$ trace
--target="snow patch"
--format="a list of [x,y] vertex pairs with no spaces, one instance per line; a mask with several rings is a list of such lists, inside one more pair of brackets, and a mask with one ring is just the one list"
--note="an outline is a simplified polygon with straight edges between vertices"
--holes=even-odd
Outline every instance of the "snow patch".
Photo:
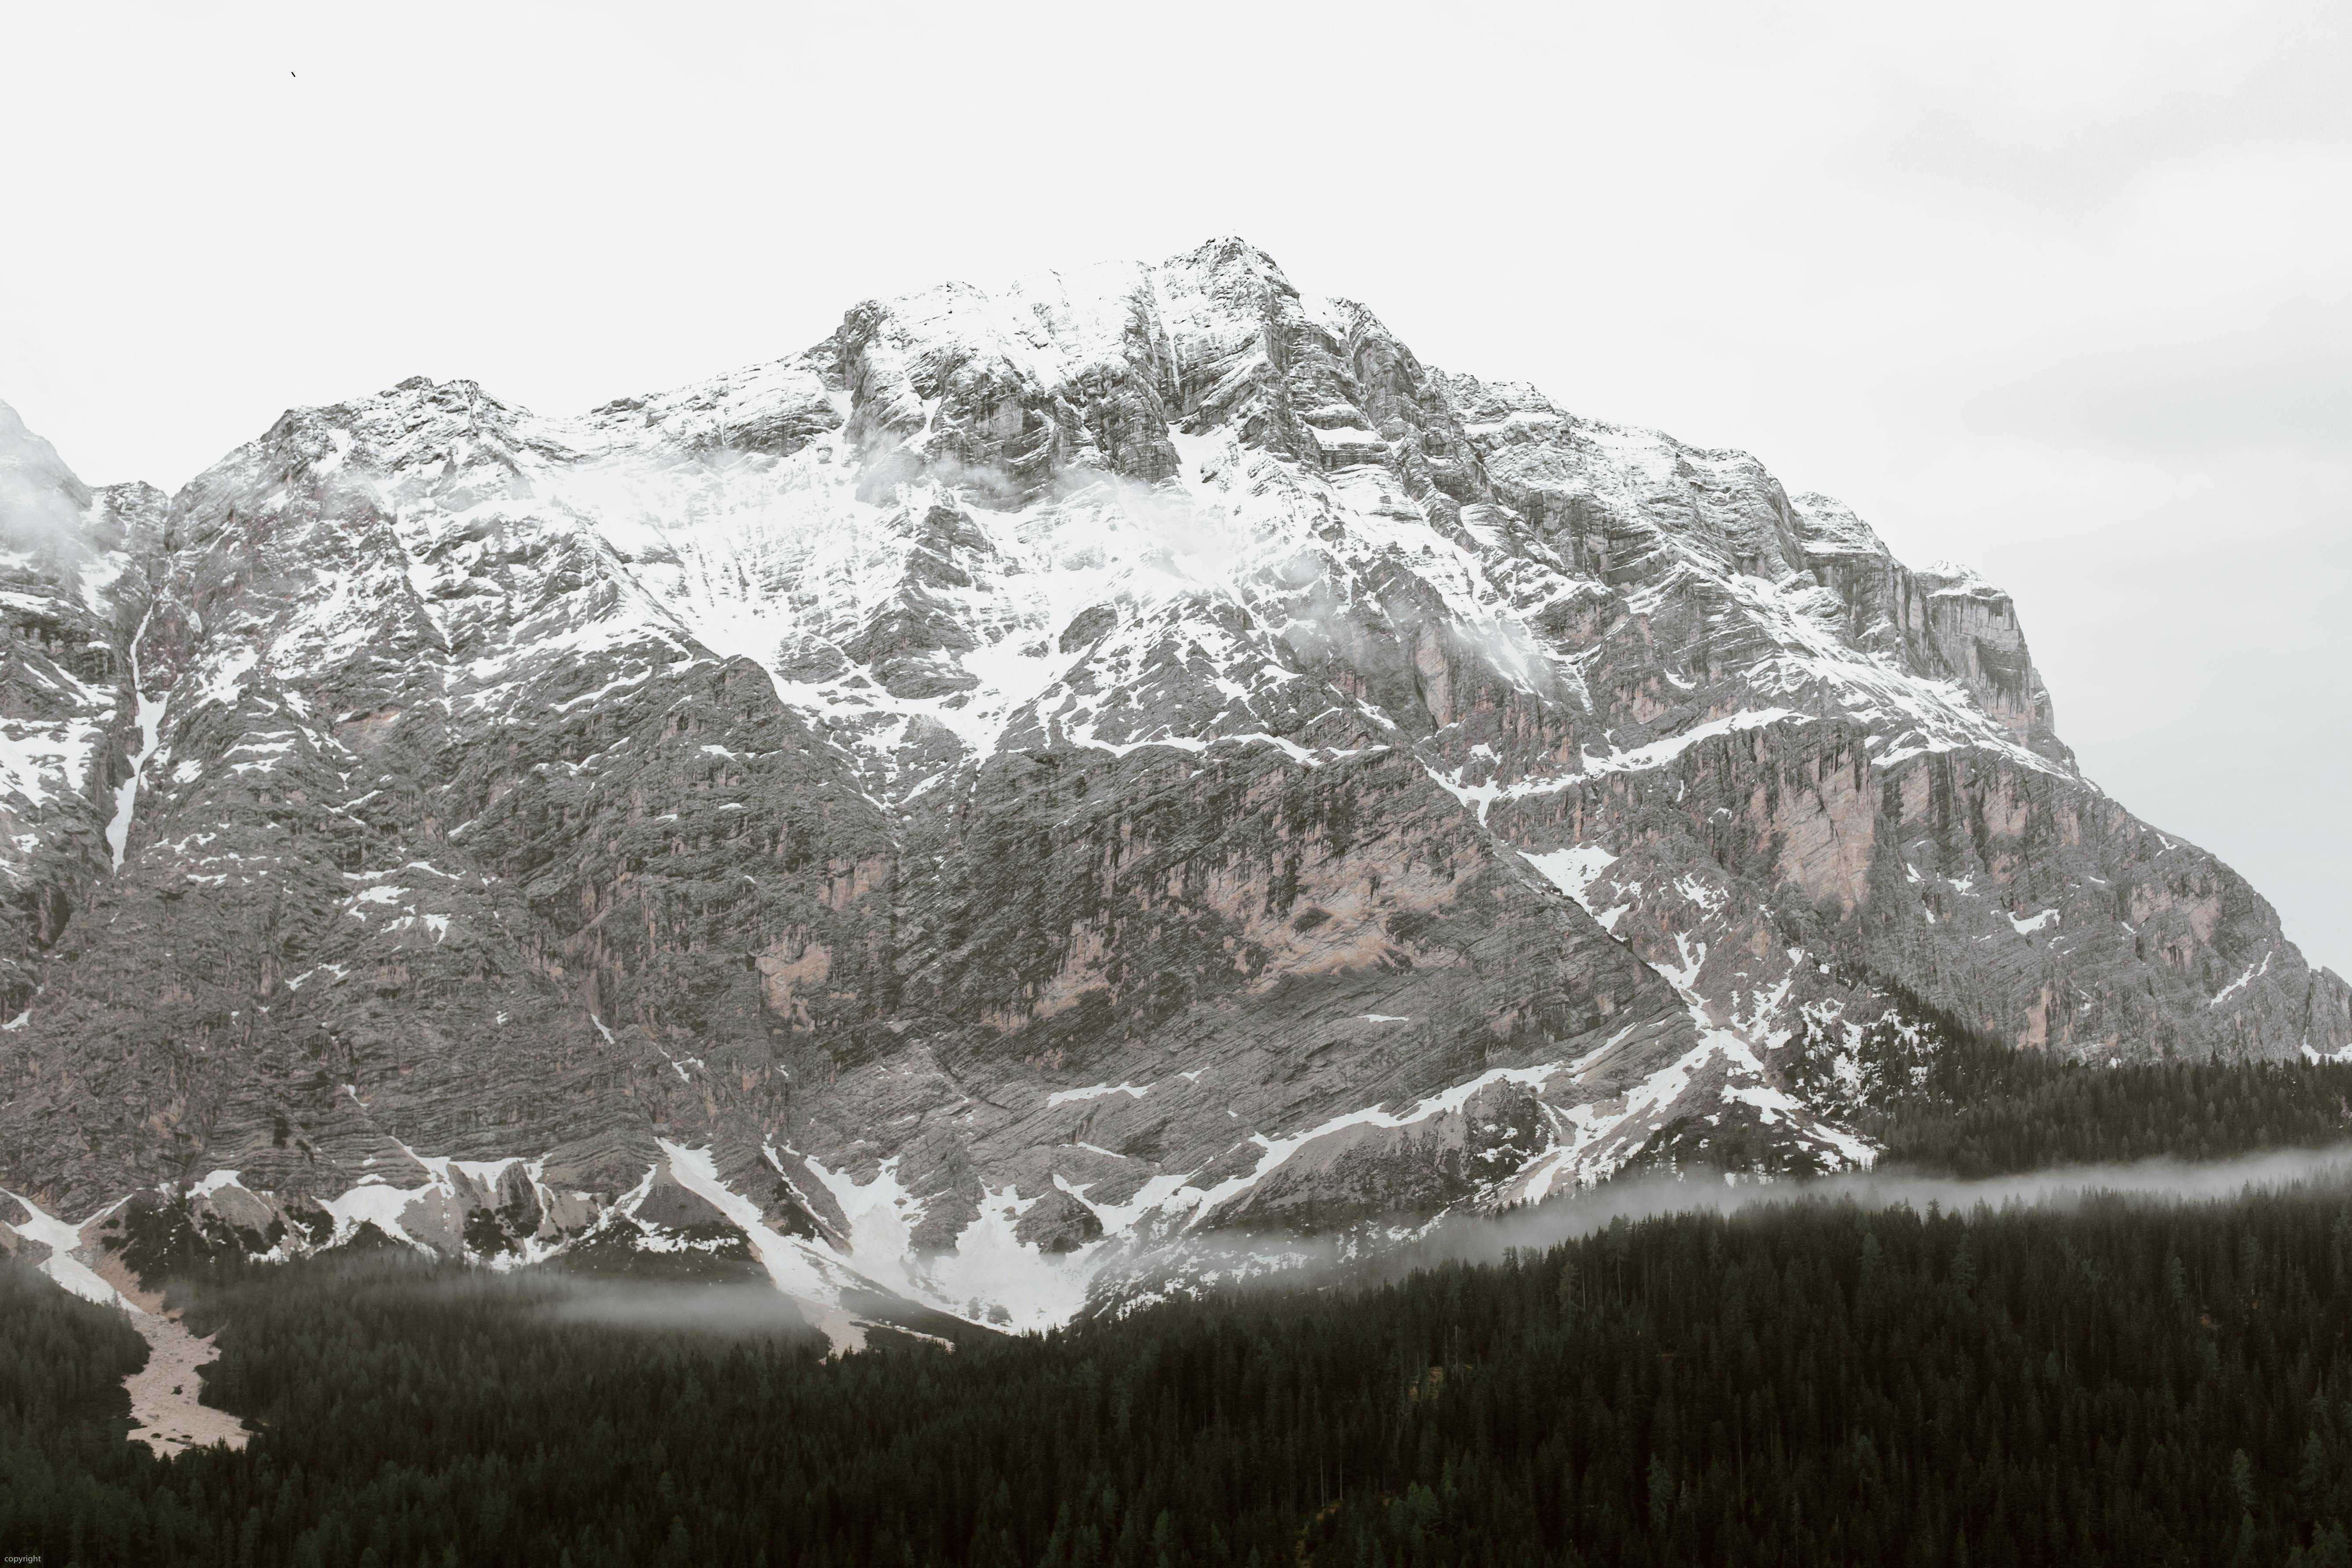
[[37,1266],[38,1270],[72,1293],[100,1304],[116,1306],[136,1314],[140,1310],[85,1264],[71,1255],[82,1244],[79,1227],[53,1217],[20,1194],[0,1188],[26,1210],[30,1218],[14,1227],[21,1237],[47,1245],[51,1254]]
[[1133,1099],[1141,1099],[1152,1086],[1137,1086],[1125,1082],[1116,1085],[1097,1085],[1077,1089],[1058,1091],[1049,1095],[1046,1103],[1049,1108],[1069,1103],[1085,1101],[1122,1093]]

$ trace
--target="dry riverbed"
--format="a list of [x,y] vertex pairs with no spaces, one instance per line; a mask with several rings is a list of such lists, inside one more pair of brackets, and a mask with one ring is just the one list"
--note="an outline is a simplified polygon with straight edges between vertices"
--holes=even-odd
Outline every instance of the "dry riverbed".
[[[145,1442],[160,1458],[218,1443],[242,1449],[250,1436],[237,1416],[200,1404],[197,1369],[217,1359],[211,1340],[195,1337],[165,1306],[161,1294],[148,1289],[96,1236],[106,1214],[89,1219],[79,1230],[51,1217],[15,1194],[0,1194],[0,1214],[12,1197],[23,1218],[0,1222],[0,1239],[8,1253],[21,1253],[66,1289],[87,1300],[119,1306],[151,1347],[145,1365],[123,1380],[131,1403],[131,1440]],[[25,1251],[26,1242],[37,1244],[38,1251]]]
[[124,1380],[133,1405],[131,1440],[146,1442],[160,1458],[222,1442],[233,1448],[244,1447],[249,1435],[236,1416],[198,1403],[198,1367],[216,1359],[211,1341],[194,1336],[174,1317],[150,1311],[131,1314],[131,1321],[150,1343],[151,1356],[143,1368]]
[[93,1272],[128,1307],[127,1317],[151,1346],[146,1365],[124,1380],[132,1405],[131,1440],[144,1442],[161,1458],[217,1443],[241,1449],[250,1435],[236,1415],[198,1403],[198,1368],[217,1359],[212,1340],[193,1335],[173,1313],[167,1313],[161,1294],[146,1289],[116,1256],[91,1241],[77,1250]]

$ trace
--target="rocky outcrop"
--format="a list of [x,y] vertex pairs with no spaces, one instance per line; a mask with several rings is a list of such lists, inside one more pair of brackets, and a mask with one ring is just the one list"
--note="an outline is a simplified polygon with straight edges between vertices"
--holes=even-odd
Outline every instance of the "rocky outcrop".
[[2352,1045],[2352,992],[2303,963],[2266,903],[2214,859],[2138,822],[2076,773],[2008,598],[1958,567],[1912,573],[1837,502],[1788,495],[1753,459],[1570,416],[1532,391],[1429,368],[1361,306],[1305,295],[1250,246],[1222,240],[1174,260],[859,306],[806,353],[568,419],[541,419],[468,384],[424,382],[285,418],[175,495],[86,489],[11,419],[0,426],[8,534],[0,692],[8,900],[0,917],[0,1178],[68,1213],[144,1192],[206,1245],[301,1249],[367,1234],[474,1257],[696,1255],[765,1274],[832,1313],[889,1292],[1025,1323],[1066,1317],[1106,1268],[1213,1232],[1381,1228],[1450,1207],[1528,1199],[1621,1166],[1653,1139],[1770,1142],[1776,1166],[1834,1166],[1869,1151],[1792,1090],[1787,1064],[1922,1005],[2032,1048],[2107,1057],[2329,1054]]

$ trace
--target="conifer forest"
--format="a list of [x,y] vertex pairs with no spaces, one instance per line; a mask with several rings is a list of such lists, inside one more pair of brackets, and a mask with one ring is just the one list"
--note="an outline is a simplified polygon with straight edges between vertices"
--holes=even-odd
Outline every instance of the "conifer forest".
[[[122,1381],[147,1352],[121,1312],[70,1297],[18,1263],[0,1273],[0,1542],[49,1562],[430,1568],[460,1563],[990,1564],[990,1568],[1159,1568],[1170,1564],[2352,1563],[2352,1188],[2319,1180],[2216,1202],[2090,1195],[2068,1204],[1918,1207],[1818,1199],[1790,1182],[1784,1200],[1733,1215],[1669,1212],[1486,1258],[1295,1275],[1128,1306],[1045,1334],[877,1332],[866,1352],[840,1356],[783,1310],[772,1323],[635,1325],[568,1311],[584,1276],[491,1273],[391,1247],[277,1264],[188,1253],[168,1269],[192,1327],[220,1334],[202,1397],[248,1420],[252,1442],[160,1459],[128,1441]],[[1998,1069],[1954,1049],[1882,1127],[1892,1151],[1957,1173],[2128,1159],[2168,1147],[2231,1153],[2340,1134],[2348,1077],[2339,1067]]]

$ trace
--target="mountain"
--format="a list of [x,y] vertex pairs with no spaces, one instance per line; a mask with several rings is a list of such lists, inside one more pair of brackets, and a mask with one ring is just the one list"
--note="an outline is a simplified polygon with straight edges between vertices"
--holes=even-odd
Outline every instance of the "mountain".
[[1846,1118],[1871,1092],[1866,1039],[1927,1047],[1952,1029],[2075,1058],[2280,1058],[2352,1046],[2352,989],[2304,962],[2266,901],[2215,858],[2143,824],[2078,773],[2007,595],[1959,566],[1911,571],[1838,501],[1785,491],[1753,458],[1570,415],[1530,388],[1427,367],[1360,305],[1302,294],[1262,252],[1227,239],[1175,258],[861,305],[805,353],[556,420],[452,381],[291,413],[178,492],[85,487],[10,415],[0,425],[6,538],[0,1173],[33,1222],[95,1211],[84,1245],[303,1250],[376,1231],[488,1259],[699,1251],[759,1268],[822,1311],[888,1295],[1021,1324],[1066,1318],[1105,1278],[1206,1237],[1349,1230],[1374,1239],[1446,1209],[1525,1201],[1606,1175],[1664,1137],[1822,1170],[1870,1159]]

